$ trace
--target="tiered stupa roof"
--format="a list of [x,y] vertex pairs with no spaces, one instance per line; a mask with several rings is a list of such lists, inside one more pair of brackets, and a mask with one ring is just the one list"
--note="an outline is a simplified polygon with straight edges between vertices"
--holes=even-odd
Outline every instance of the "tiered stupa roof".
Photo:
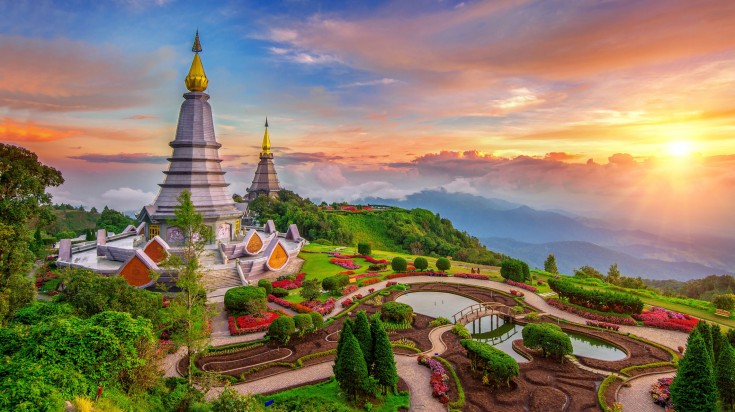
[[260,154],[260,160],[258,164],[252,184],[247,190],[248,194],[247,196],[248,200],[254,200],[258,195],[274,196],[282,189],[277,176],[273,160],[273,154],[271,151],[271,145],[268,130],[268,121],[266,117],[264,135],[262,143],[262,150]]
[[175,139],[169,144],[173,149],[172,157],[168,158],[170,165],[165,174],[165,179],[153,204],[145,207],[146,211],[152,220],[163,220],[173,218],[178,196],[185,189],[191,192],[191,198],[197,211],[203,214],[205,218],[225,218],[239,216],[243,213],[237,210],[227,188],[229,184],[225,182],[218,150],[221,146],[216,139],[213,126],[212,110],[208,100],[210,96],[204,92],[209,84],[199,54],[202,50],[197,32],[192,50],[195,54],[190,70],[185,79],[185,84],[189,92],[183,95],[185,100],[181,106]]

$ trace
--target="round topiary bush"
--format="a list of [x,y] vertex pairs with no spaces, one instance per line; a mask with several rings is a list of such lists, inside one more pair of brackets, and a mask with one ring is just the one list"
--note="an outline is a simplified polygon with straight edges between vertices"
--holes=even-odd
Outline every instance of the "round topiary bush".
[[323,290],[332,292],[337,290],[337,280],[334,276],[330,276],[323,279],[321,285]]
[[414,266],[417,270],[422,271],[426,270],[428,267],[428,262],[426,258],[422,257],[416,257],[414,261]]
[[265,279],[260,279],[258,282],[257,286],[265,289],[267,295],[272,293],[273,288],[271,283],[269,280]]
[[443,271],[449,270],[451,266],[451,264],[450,260],[445,257],[440,257],[442,258],[437,259],[436,266],[438,270]]
[[381,320],[396,323],[411,323],[413,319],[413,310],[411,306],[403,303],[395,302],[387,302],[382,305],[381,312]]
[[289,291],[283,288],[277,287],[275,288],[273,288],[271,294],[272,294],[277,297],[282,298],[283,298],[289,295]]
[[267,296],[264,288],[253,286],[243,286],[227,290],[224,299],[224,304],[226,309],[231,312],[238,312],[255,315],[259,314],[267,310]]
[[537,324],[529,324],[525,326],[522,332],[523,342],[524,346],[533,349],[541,349],[544,357],[551,356],[562,359],[565,355],[572,354],[573,350],[570,337],[558,326],[550,323],[541,323]]
[[308,330],[312,329],[313,323],[310,313],[304,314],[298,314],[293,317],[295,328],[298,328],[299,336],[303,336]]
[[394,257],[391,263],[391,268],[396,272],[401,272],[406,270],[408,265],[406,259],[405,259],[401,257]]
[[365,243],[361,242],[362,243],[358,243],[358,254],[363,255],[370,255],[371,253],[371,246],[369,243]]
[[295,323],[293,318],[286,316],[281,316],[272,322],[269,328],[268,333],[271,339],[282,344],[287,344],[293,334],[295,330]]
[[311,311],[313,312],[309,312],[310,317],[311,316],[314,329],[317,329],[322,327],[324,323],[324,320],[322,316],[317,312]]

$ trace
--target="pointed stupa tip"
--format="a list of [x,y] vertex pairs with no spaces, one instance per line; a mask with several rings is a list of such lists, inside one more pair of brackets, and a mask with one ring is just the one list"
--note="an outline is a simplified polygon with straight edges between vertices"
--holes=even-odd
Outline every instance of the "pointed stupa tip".
[[194,41],[192,48],[192,52],[199,53],[197,52],[202,52],[202,49],[199,37],[198,30],[197,28]]
[[265,127],[268,128],[269,126],[267,117],[266,115],[265,123]]

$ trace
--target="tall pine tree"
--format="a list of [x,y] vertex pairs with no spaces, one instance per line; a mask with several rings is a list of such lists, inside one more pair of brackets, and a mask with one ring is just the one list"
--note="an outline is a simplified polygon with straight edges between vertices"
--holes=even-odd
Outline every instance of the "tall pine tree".
[[348,337],[353,336],[352,331],[352,321],[348,319],[343,323],[342,328],[338,342],[337,348],[337,352],[334,365],[333,370],[335,374],[335,378],[339,381],[343,379],[343,376],[341,375],[341,371],[338,367],[340,360],[345,341]]
[[371,318],[371,329],[373,338],[374,360],[373,376],[381,387],[384,394],[389,390],[395,393],[398,380],[398,376],[394,356],[388,335],[383,327],[381,320],[378,318]]
[[721,352],[717,363],[716,372],[716,381],[724,411],[733,411],[735,406],[735,349],[727,342],[723,342]]
[[358,311],[355,321],[355,325],[353,332],[359,343],[369,371],[371,370],[374,359],[373,352],[373,339],[369,322],[365,311]]
[[703,339],[705,343],[705,347],[710,355],[711,362],[713,365],[715,360],[712,342],[712,332],[709,324],[704,321],[700,320],[696,325],[696,329],[699,334]]
[[711,326],[712,346],[715,363],[716,363],[722,349],[725,339],[720,328],[719,324],[715,324]]
[[359,343],[351,331],[343,329],[344,340],[341,348],[338,352],[338,359],[334,366],[335,376],[342,391],[350,398],[356,401],[362,393],[369,392],[371,385],[370,377],[368,373],[368,369]]
[[696,330],[689,337],[686,354],[679,364],[677,373],[670,387],[670,393],[677,412],[715,412],[717,408],[718,393],[715,381],[710,352],[708,351],[704,340]]

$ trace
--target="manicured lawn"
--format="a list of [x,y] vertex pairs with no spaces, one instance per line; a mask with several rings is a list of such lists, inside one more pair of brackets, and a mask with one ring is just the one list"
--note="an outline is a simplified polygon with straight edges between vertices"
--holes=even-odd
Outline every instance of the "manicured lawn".
[[[345,398],[341,395],[336,381],[334,379],[320,384],[299,387],[272,395],[258,397],[264,402],[273,400],[275,405],[289,399],[299,399],[304,400],[308,398],[315,398],[325,403],[336,403],[344,406],[356,411],[364,411],[364,408],[351,407]],[[410,408],[409,394],[403,394],[395,395],[389,394],[382,399],[373,403],[372,411],[387,412],[392,412],[397,411],[399,407]]]

